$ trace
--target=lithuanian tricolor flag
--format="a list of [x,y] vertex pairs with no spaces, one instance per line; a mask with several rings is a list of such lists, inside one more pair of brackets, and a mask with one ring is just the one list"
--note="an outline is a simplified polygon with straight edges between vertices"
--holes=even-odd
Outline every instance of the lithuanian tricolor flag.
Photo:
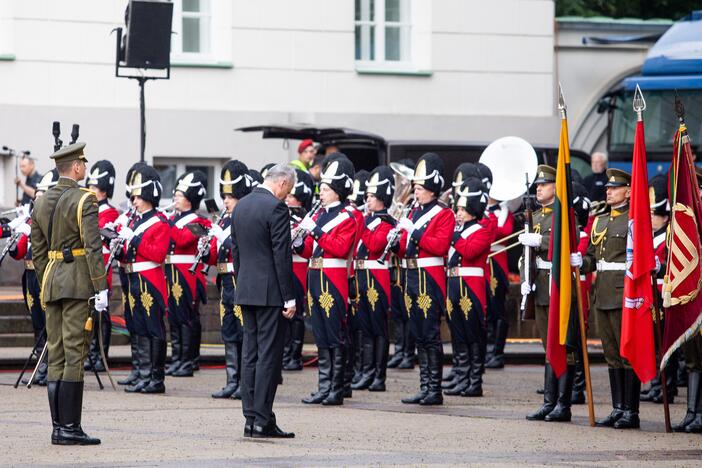
[[571,176],[567,121],[563,109],[560,137],[556,178],[556,196],[554,204],[549,252],[549,258],[552,262],[551,273],[551,282],[546,356],[558,378],[567,370],[566,347],[570,343],[577,343],[577,308],[571,315],[571,310],[575,305],[573,278],[573,273],[570,263],[570,254],[576,252],[578,238],[575,231],[574,212],[572,206],[572,180]]

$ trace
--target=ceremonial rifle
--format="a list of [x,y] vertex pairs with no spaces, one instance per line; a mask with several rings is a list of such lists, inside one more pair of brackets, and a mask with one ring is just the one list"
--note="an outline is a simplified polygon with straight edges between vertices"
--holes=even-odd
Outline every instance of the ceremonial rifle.
[[[522,296],[520,308],[522,320],[533,320],[535,317],[535,288],[534,281],[536,274],[536,256],[533,248],[525,245],[523,257],[524,265],[524,280],[529,286],[529,293]],[[525,209],[524,213],[525,217],[525,223],[524,232],[529,233],[533,232],[533,209],[531,197],[529,193],[529,176],[527,172],[526,177],[526,193],[524,199]]]

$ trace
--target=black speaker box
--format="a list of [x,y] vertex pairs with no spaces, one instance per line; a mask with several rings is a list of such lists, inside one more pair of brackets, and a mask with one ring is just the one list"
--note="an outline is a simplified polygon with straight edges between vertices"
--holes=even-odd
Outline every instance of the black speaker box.
[[127,27],[126,52],[126,67],[135,68],[165,69],[170,67],[171,34],[172,24],[173,4],[169,2],[141,0],[131,0],[129,4],[129,11]]

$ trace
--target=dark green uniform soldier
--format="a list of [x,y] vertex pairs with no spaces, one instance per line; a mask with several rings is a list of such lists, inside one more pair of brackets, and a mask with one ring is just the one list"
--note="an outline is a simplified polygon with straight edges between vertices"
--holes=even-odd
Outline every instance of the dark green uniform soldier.
[[[547,342],[550,293],[550,281],[551,263],[548,259],[548,254],[552,225],[553,207],[555,196],[556,169],[547,165],[540,165],[537,169],[537,176],[534,182],[536,186],[536,200],[542,207],[533,213],[533,233],[527,233],[519,235],[519,241],[526,247],[531,247],[536,258],[536,274],[532,284],[522,282],[521,291],[523,295],[530,293],[533,289],[535,308],[535,318],[538,332],[545,351]],[[570,409],[573,378],[574,373],[572,367],[574,360],[570,352],[568,370],[558,380],[549,362],[545,362],[544,381],[544,401],[541,407],[536,411],[527,415],[527,420],[540,420],[566,422],[571,420],[571,414]]]
[[593,291],[595,316],[609,373],[613,409],[609,416],[596,422],[598,426],[621,428],[638,428],[640,424],[638,415],[639,407],[640,382],[630,365],[620,354],[620,344],[624,279],[626,267],[626,250],[631,174],[618,169],[608,169],[606,173],[608,180],[605,186],[607,191],[606,201],[610,211],[597,217],[592,226],[590,242],[587,254],[583,260],[583,272],[598,271]]
[[41,289],[41,302],[45,305],[48,348],[48,394],[53,427],[52,443],[62,445],[99,445],[100,440],[86,436],[81,427],[83,384],[83,363],[88,348],[92,327],[90,298],[95,298],[95,310],[102,311],[107,307],[107,287],[101,240],[98,229],[98,205],[94,192],[79,187],[78,181],[85,178],[86,160],[83,153],[84,143],[76,143],[59,150],[52,155],[59,173],[58,183],[37,200],[32,216],[32,237],[34,262]]

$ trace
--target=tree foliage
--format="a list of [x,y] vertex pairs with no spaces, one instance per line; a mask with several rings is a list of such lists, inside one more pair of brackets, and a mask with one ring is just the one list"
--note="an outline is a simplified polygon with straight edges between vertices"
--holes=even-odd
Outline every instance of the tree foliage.
[[617,18],[628,17],[645,19],[660,18],[676,20],[701,7],[699,0],[556,0],[556,16],[581,16],[585,17],[598,16],[603,16]]

